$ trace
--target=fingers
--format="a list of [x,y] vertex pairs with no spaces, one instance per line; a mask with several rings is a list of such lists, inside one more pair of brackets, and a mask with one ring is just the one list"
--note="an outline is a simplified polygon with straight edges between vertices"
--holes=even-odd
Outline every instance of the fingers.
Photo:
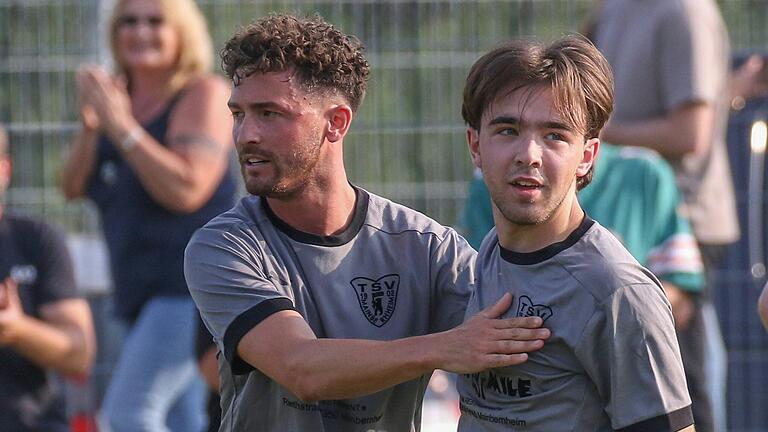
[[506,355],[502,354],[493,354],[487,355],[484,362],[486,367],[484,369],[505,367],[517,365],[523,363],[528,360],[528,355],[524,353],[518,354],[510,354]]
[[497,318],[499,317],[508,310],[512,303],[512,296],[508,291],[494,304],[483,310],[478,314],[487,318]]

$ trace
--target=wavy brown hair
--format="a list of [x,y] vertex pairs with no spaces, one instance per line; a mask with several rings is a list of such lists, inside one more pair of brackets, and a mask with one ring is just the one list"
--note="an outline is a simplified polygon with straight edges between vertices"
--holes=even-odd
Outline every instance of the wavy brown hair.
[[[472,67],[467,78],[463,95],[462,116],[469,126],[479,131],[484,112],[496,98],[522,88],[546,85],[552,89],[556,111],[587,139],[596,138],[612,112],[614,92],[612,71],[606,59],[589,40],[579,35],[569,35],[548,45],[526,40],[518,40],[507,43],[482,56]],[[592,180],[593,168],[587,174],[577,179],[577,190],[583,189]]]
[[318,16],[303,18],[282,14],[271,14],[251,24],[232,37],[221,51],[222,67],[234,84],[238,85],[239,80],[254,73],[266,73],[293,69],[301,86],[309,92],[329,92],[343,95],[353,111],[357,111],[364,97],[370,72],[369,65],[364,55],[364,47],[357,38],[345,34]]

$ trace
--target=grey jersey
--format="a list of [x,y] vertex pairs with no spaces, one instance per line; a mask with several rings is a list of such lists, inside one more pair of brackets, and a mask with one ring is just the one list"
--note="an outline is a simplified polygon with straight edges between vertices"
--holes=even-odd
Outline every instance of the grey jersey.
[[693,423],[688,393],[669,304],[657,279],[637,263],[612,234],[594,221],[586,219],[566,240],[532,253],[516,253],[500,248],[495,229],[486,237],[478,255],[477,266],[477,286],[467,308],[467,316],[492,304],[508,290],[515,296],[508,315],[541,317],[553,334],[541,350],[531,353],[528,361],[516,366],[496,369],[460,376],[458,384],[462,414],[458,431],[572,431],[597,432],[619,430],[646,431],[675,431]]
[[223,354],[220,358],[223,415],[221,431],[419,431],[421,403],[429,376],[424,376],[365,397],[346,400],[306,403],[238,357],[235,348],[245,334],[268,316],[280,310],[296,310],[303,316],[319,338],[358,338],[376,340],[390,340],[446,330],[461,323],[474,279],[474,250],[453,230],[442,226],[418,212],[358,189],[355,214],[349,227],[338,236],[320,237],[294,230],[278,219],[260,197],[247,197],[231,210],[214,219],[196,233],[186,249],[185,272],[190,290],[204,320]]

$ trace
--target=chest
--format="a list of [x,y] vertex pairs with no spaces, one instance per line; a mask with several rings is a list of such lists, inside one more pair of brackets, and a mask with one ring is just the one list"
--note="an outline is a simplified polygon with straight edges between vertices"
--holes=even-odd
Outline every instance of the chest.
[[424,247],[409,247],[390,240],[385,245],[374,239],[357,239],[347,244],[334,247],[326,247],[293,242],[289,242],[286,250],[290,259],[274,263],[271,271],[287,295],[293,299],[296,306],[319,337],[360,338],[383,340],[428,333],[434,280],[427,252]]

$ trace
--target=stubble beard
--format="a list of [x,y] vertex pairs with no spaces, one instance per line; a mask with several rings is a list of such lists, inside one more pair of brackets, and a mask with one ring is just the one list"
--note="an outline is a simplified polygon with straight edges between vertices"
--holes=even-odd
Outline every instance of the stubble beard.
[[243,172],[247,190],[251,195],[274,198],[286,198],[298,193],[312,182],[320,157],[320,150],[322,143],[309,141],[295,151],[287,161],[272,161],[274,173],[269,179],[260,180],[256,179],[248,179]]
[[566,194],[564,194],[555,200],[550,197],[544,197],[540,200],[543,204],[543,208],[537,209],[535,199],[521,204],[510,202],[503,198],[498,199],[491,194],[494,203],[504,218],[512,224],[520,226],[533,226],[540,225],[550,220],[558,208],[560,208],[565,200]]

